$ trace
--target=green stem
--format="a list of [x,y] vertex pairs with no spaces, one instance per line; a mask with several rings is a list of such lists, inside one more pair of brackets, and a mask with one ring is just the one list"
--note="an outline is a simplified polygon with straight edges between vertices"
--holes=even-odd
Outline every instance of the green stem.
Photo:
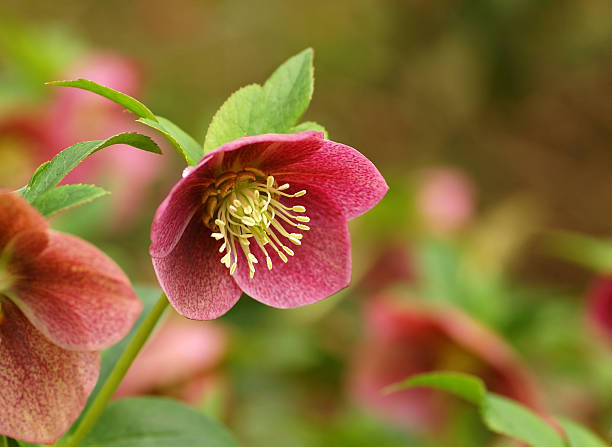
[[8,440],[6,436],[1,436],[0,439],[0,447],[8,447]]
[[135,358],[147,340],[159,320],[163,314],[168,304],[167,295],[162,294],[135,334],[129,345],[124,352],[93,402],[83,417],[79,425],[71,436],[67,440],[65,447],[78,447],[96,423],[124,377]]

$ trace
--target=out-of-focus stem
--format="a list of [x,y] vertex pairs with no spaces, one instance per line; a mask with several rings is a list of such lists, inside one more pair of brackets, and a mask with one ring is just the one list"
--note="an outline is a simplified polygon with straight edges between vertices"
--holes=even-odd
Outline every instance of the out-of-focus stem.
[[145,343],[166,309],[168,302],[166,295],[162,294],[137,331],[130,343],[115,366],[99,393],[83,417],[80,423],[72,435],[63,443],[59,443],[64,447],[76,447],[80,445],[84,439],[94,426],[103,412],[135,358]]

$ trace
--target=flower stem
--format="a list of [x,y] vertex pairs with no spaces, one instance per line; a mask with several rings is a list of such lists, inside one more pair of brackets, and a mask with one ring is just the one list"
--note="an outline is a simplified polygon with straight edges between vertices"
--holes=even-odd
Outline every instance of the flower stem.
[[98,420],[137,355],[147,340],[159,320],[163,314],[168,304],[168,299],[163,292],[155,304],[138,329],[133,338],[115,366],[99,393],[83,417],[80,423],[74,432],[67,440],[65,447],[75,447],[79,446]]

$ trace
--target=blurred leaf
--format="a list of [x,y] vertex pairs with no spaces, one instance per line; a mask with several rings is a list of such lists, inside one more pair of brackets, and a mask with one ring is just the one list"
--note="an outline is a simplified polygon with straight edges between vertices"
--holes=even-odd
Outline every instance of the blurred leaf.
[[127,144],[139,149],[155,153],[162,153],[155,142],[146,136],[135,133],[121,133],[105,140],[99,140],[83,142],[78,143],[62,151],[51,160],[42,164],[35,172],[27,186],[18,191],[31,203],[35,203],[44,194],[56,185],[73,169],[88,156],[106,147],[116,144]]
[[83,442],[82,447],[106,446],[111,447],[131,447],[135,446],[168,447],[187,446],[200,447],[235,447],[239,445],[232,435],[222,426],[214,422],[202,414],[178,402],[168,399],[149,397],[141,397],[120,400],[109,405],[102,414],[96,425]]
[[100,197],[110,194],[109,191],[95,185],[83,184],[72,184],[68,185],[57,186],[50,189],[45,193],[37,198],[33,204],[44,217],[49,217],[61,211],[74,207],[88,203]]
[[195,165],[199,162],[203,155],[203,147],[189,135],[179,127],[166,118],[157,115],[154,120],[147,118],[140,118],[137,121],[157,130],[178,150],[179,154],[183,156],[188,165]]
[[433,373],[421,374],[413,376],[401,382],[391,385],[385,389],[385,393],[392,393],[403,389],[417,387],[426,387],[433,388],[449,392],[468,401],[477,405],[480,405],[486,393],[486,389],[484,383],[479,378],[467,374],[450,372],[435,372]]
[[324,138],[327,139],[328,135],[327,130],[321,125],[315,122],[308,121],[299,124],[291,128],[290,131],[292,133],[303,132],[301,131],[312,130],[324,133]]
[[564,443],[560,436],[551,426],[530,410],[511,400],[501,396],[491,393],[487,393],[481,407],[481,412],[484,423],[493,431],[525,442],[534,447],[564,447]]
[[63,86],[84,89],[102,96],[126,108],[140,117],[155,120],[157,119],[146,106],[135,99],[125,94],[112,89],[89,80],[80,78],[82,79],[73,80],[55,81],[47,82],[48,85],[57,86]]
[[556,231],[549,234],[546,243],[548,250],[555,255],[561,258],[599,272],[607,273],[612,272],[612,240],[564,231]]
[[[89,398],[85,407],[81,413],[81,417],[93,402],[99,393],[125,350],[141,325],[157,301],[161,293],[160,289],[154,287],[140,286],[135,286],[134,288],[138,296],[143,303],[143,309],[139,317],[127,336],[111,347],[101,352],[101,365],[97,383]],[[80,416],[73,424],[71,428],[65,435],[69,434],[80,424]]]
[[556,417],[557,421],[561,424],[567,436],[569,443],[569,447],[609,447],[609,445],[585,427],[575,422],[565,418],[560,417]]
[[313,63],[313,51],[309,48],[290,58],[277,69],[268,79],[263,86],[252,84],[240,89],[230,96],[213,117],[206,136],[204,146],[204,152],[206,153],[226,143],[245,136],[269,133],[281,133],[289,131],[297,122],[307,108],[312,96],[314,86]]
[[534,447],[564,447],[565,445],[559,434],[546,422],[530,410],[511,400],[493,393],[487,393],[483,383],[479,378],[465,374],[438,372],[432,372],[413,376],[402,382],[390,386],[386,390],[393,391],[420,386],[444,390],[463,398],[479,406],[482,420],[489,429],[496,433],[505,435],[518,440],[523,441]]

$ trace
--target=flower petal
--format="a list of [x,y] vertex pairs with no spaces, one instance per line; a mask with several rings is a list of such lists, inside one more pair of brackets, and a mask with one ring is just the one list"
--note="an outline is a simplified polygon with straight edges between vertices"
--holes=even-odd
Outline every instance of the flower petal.
[[0,253],[11,239],[19,232],[26,230],[36,230],[43,231],[48,228],[48,223],[27,201],[17,194],[8,190],[0,189]]
[[196,173],[195,169],[177,183],[157,209],[152,225],[151,234],[151,245],[149,250],[151,257],[163,257],[168,255],[174,248],[180,239],[187,226],[201,204],[201,197],[208,184],[212,181],[210,177],[202,177],[202,168]]
[[283,200],[287,206],[302,205],[306,207],[306,215],[310,216],[309,230],[304,232],[301,246],[296,246],[285,240],[295,252],[294,256],[290,256],[287,263],[283,263],[269,245],[267,249],[272,259],[273,267],[270,271],[266,268],[265,257],[255,243],[251,243],[250,249],[259,260],[254,277],[249,279],[249,271],[245,256],[240,253],[238,267],[234,276],[236,281],[243,291],[258,301],[277,308],[291,308],[316,302],[337,292],[349,284],[351,273],[350,239],[346,219],[343,213],[322,191],[306,185],[292,184],[292,190],[307,189],[307,195],[298,198]]
[[205,155],[196,169],[200,169],[200,166],[206,166],[223,171],[240,169],[245,166],[255,166],[265,170],[271,170],[288,164],[297,162],[307,157],[320,149],[324,141],[322,133],[314,131],[305,131],[300,133],[288,134],[265,134],[240,138],[225,144]]
[[188,318],[198,320],[208,320],[217,318],[227,312],[240,298],[241,290],[231,278],[227,269],[219,260],[221,256],[218,252],[219,243],[210,236],[211,232],[198,218],[193,218],[184,232],[180,240],[169,255],[164,257],[153,257],[153,263],[159,282],[173,307],[182,315]]
[[38,331],[15,305],[6,299],[0,299],[0,392],[0,434],[34,443],[53,443],[66,431],[81,412],[97,380],[100,359],[98,352],[78,352],[64,350],[53,344]]
[[36,328],[58,346],[73,350],[98,350],[108,347],[126,335],[141,311],[142,304],[132,289],[128,278],[114,262],[94,246],[76,237],[49,230],[49,245],[37,258],[22,262],[18,272],[19,278],[8,295],[19,307]]
[[337,207],[343,210],[347,218],[351,219],[364,213],[380,201],[387,191],[388,187],[384,179],[372,162],[359,152],[351,147],[324,139],[321,148],[306,158],[288,165],[279,167],[271,172],[279,183],[304,183],[307,190],[309,184],[324,190]]

